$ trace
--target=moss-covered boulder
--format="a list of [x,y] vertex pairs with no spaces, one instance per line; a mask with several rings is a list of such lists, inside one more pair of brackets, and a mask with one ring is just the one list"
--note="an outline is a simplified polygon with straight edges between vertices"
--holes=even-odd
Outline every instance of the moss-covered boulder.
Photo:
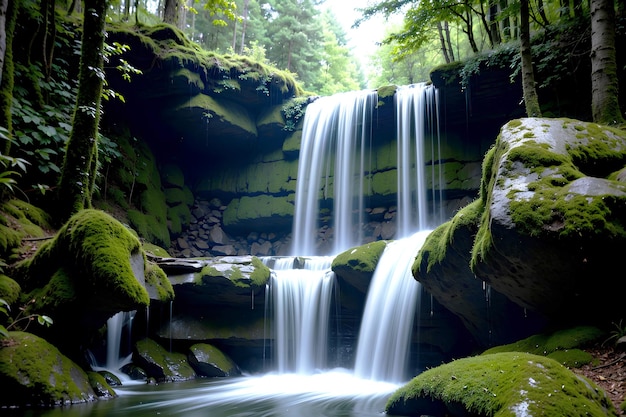
[[[30,312],[45,314],[53,318],[55,324],[49,329],[32,329],[38,332],[46,331],[46,338],[67,353],[61,346],[71,345],[75,348],[85,342],[79,338],[88,337],[105,323],[107,318],[120,311],[129,311],[144,308],[150,303],[146,286],[144,253],[139,240],[132,232],[111,216],[101,211],[89,209],[77,213],[59,230],[55,238],[43,244],[33,257],[18,264],[13,273],[29,300],[36,300],[28,305]],[[153,282],[157,286],[170,284]]]
[[198,375],[208,377],[226,377],[240,375],[241,372],[235,363],[225,354],[213,345],[202,343],[191,345],[188,354],[188,361]]
[[[484,347],[511,342],[532,334],[540,332],[546,322],[516,304],[478,279],[470,268],[471,251],[481,218],[483,208],[481,201],[477,200],[462,209],[449,221],[438,227],[430,233],[418,254],[412,267],[413,275],[433,297],[446,308],[457,316],[478,343]],[[503,314],[492,314],[496,310]]]
[[470,416],[480,417],[553,415],[568,416],[618,416],[617,412],[605,392],[589,380],[572,372],[554,360],[541,356],[517,352],[484,355],[462,359],[425,371],[393,394],[386,406],[387,413],[394,415],[418,416],[422,415],[439,416]]
[[7,259],[14,257],[21,243],[23,238],[41,238],[47,235],[46,230],[50,229],[48,214],[41,209],[19,199],[11,199],[0,204],[0,257]]
[[347,250],[334,257],[331,267],[333,271],[339,279],[343,280],[366,295],[370,282],[379,260],[386,246],[386,241],[377,241]]
[[598,328],[593,326],[579,326],[577,327],[560,330],[553,333],[545,333],[537,334],[513,343],[494,347],[487,350],[482,354],[488,354],[504,352],[523,352],[546,356],[556,361],[569,368],[578,368],[586,364],[590,363],[593,359],[592,355],[581,349],[597,341],[607,333]]
[[[504,303],[498,310],[512,312],[502,317],[518,317],[520,336],[536,333],[542,322],[557,325],[579,319],[598,325],[621,315],[621,295],[612,289],[619,270],[619,261],[626,246],[626,185],[616,179],[626,163],[626,133],[620,130],[567,119],[527,119],[513,120],[503,127],[495,145],[487,154],[483,162],[483,177],[479,199],[437,230],[419,254],[413,267],[414,276],[421,282],[446,306],[454,304],[450,294],[456,294],[476,312],[485,306],[484,301],[479,301],[480,288],[503,295],[520,307],[516,312]],[[497,326],[504,330],[519,328],[503,322]],[[461,293],[463,287],[473,289]],[[588,277],[596,277],[592,284]]]
[[169,352],[154,340],[146,338],[136,342],[133,354],[133,361],[140,367],[145,370],[149,378],[153,378],[158,381],[165,382],[169,382],[189,380],[195,378],[196,374],[187,361],[186,355],[176,352]]
[[3,339],[0,351],[0,406],[21,406],[44,407],[73,404],[94,401],[97,397],[92,388],[87,374],[75,363],[62,354],[58,349],[43,339],[33,334],[22,332],[9,332],[9,339]]

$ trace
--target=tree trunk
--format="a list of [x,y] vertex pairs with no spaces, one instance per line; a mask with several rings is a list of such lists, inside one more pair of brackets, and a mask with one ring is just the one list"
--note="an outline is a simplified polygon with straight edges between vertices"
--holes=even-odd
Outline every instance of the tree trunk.
[[5,55],[7,44],[7,29],[6,31],[7,22],[8,0],[0,0],[0,85],[2,81],[2,74],[4,63]]
[[521,0],[520,5],[520,43],[521,65],[523,95],[527,117],[541,117],[541,111],[539,106],[539,102],[535,84],[530,39],[529,10],[529,0]]
[[163,21],[165,23],[171,24],[178,27],[179,21],[179,12],[180,0],[166,0],[164,8]]
[[437,29],[438,31],[441,48],[442,53],[444,57],[446,63],[448,63],[452,62],[450,59],[448,52],[441,22],[437,22]]
[[615,44],[615,17],[614,4],[612,0],[591,0],[591,81],[592,95],[592,118],[597,123],[610,124],[622,123],[624,121],[620,111],[618,99],[618,83]]
[[248,20],[249,6],[249,4],[250,0],[244,0],[243,15],[242,27],[240,53],[243,54],[245,43],[245,39]]
[[[6,12],[5,29],[6,36],[5,41],[5,49],[3,55],[2,77],[0,83],[0,126],[5,127],[11,134],[12,130],[12,117],[11,113],[13,97],[14,81],[13,40],[19,7],[20,0],[9,0]],[[7,141],[6,146],[4,150],[5,154],[9,154],[10,148],[10,141]]]
[[451,41],[450,30],[448,22],[444,22],[444,32],[448,51],[450,56],[451,62],[453,62],[456,60],[452,43]]
[[67,220],[70,216],[84,208],[91,207],[92,186],[94,178],[97,154],[97,138],[101,107],[101,101],[104,78],[103,65],[103,48],[105,37],[105,22],[107,2],[102,0],[85,0],[82,42],[79,69],[79,82],[72,126],[66,150],[58,191],[58,213],[61,221]]

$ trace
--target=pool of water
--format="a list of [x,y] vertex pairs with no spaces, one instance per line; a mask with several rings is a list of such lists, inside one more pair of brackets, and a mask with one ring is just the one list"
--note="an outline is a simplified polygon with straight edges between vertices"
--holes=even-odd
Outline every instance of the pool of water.
[[111,416],[126,417],[184,416],[189,417],[323,417],[369,417],[385,415],[384,410],[387,399],[400,385],[356,378],[349,371],[335,370],[312,375],[280,374],[269,374],[261,376],[248,376],[226,379],[201,379],[190,381],[155,385],[133,384],[117,388],[118,398],[45,410],[2,410],[2,416],[57,417]]

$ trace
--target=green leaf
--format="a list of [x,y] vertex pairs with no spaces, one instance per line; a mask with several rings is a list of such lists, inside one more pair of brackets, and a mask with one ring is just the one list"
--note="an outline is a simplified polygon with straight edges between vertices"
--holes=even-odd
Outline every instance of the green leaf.
[[5,327],[2,325],[0,325],[0,336],[3,338],[8,338],[9,336],[9,334]]
[[48,327],[53,324],[53,320],[49,316],[43,315],[39,315],[38,318],[38,322],[40,325],[44,325],[47,327]]

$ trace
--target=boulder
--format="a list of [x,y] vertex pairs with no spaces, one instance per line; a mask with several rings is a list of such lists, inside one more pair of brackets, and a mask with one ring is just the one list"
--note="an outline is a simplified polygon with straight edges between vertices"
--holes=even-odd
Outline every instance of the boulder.
[[224,377],[240,375],[241,373],[236,364],[226,355],[214,346],[207,344],[201,343],[192,345],[189,350],[188,357],[189,362],[198,375],[208,377]]
[[[612,290],[619,270],[619,261],[626,246],[626,184],[613,179],[626,163],[626,137],[623,131],[568,119],[528,119],[513,120],[503,127],[496,144],[485,157],[480,198],[435,231],[419,253],[413,267],[413,274],[441,303],[461,316],[471,329],[494,330],[503,337],[523,337],[546,324],[559,325],[582,319],[586,322],[601,324],[621,314],[620,293]],[[497,316],[518,319],[513,326],[489,313],[495,310],[508,312]],[[509,302],[494,294],[500,294],[518,306],[517,311]]]
[[169,382],[189,380],[195,378],[196,374],[187,361],[185,354],[174,352],[169,352],[154,340],[146,338],[136,342],[133,354],[133,362],[145,370],[149,378],[153,378],[157,381],[164,382]]
[[339,254],[333,260],[331,268],[338,278],[344,281],[364,294],[366,294],[375,269],[380,258],[386,246],[386,241],[378,241],[350,249]]
[[546,415],[578,415],[582,409],[587,415],[608,416],[617,416],[618,414],[606,393],[593,382],[571,371],[554,360],[541,356],[519,352],[489,354],[461,359],[423,372],[393,394],[387,403],[386,410],[388,414],[410,416],[430,415],[435,416],[451,415],[460,416],[499,416],[510,415],[523,416]]
[[17,406],[46,407],[75,404],[94,401],[98,398],[90,385],[88,375],[75,363],[64,355],[55,347],[43,339],[33,334],[22,332],[9,332],[8,338],[3,338],[0,352],[0,407],[6,407]]
[[[139,239],[117,220],[102,211],[89,209],[81,211],[75,215],[60,229],[55,238],[44,243],[33,257],[20,263],[14,270],[14,276],[29,299],[36,300],[28,306],[37,312],[42,312],[54,319],[55,327],[82,330],[68,334],[41,327],[32,330],[44,335],[66,354],[71,354],[62,348],[67,344],[76,348],[86,341],[76,339],[87,338],[104,324],[109,317],[120,311],[128,311],[146,308],[150,299],[146,286],[144,253]],[[158,280],[154,280],[151,285],[160,285]],[[171,289],[164,288],[164,293],[171,293]]]

